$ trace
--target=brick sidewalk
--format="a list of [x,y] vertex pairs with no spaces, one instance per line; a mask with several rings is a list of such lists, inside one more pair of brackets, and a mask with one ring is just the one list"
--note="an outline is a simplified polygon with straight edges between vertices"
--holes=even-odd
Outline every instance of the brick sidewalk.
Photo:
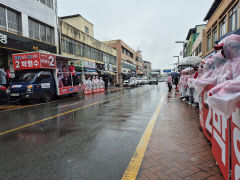
[[223,178],[219,169],[216,164],[211,152],[211,147],[207,142],[199,128],[199,123],[198,110],[180,100],[173,90],[169,95],[162,107],[160,114],[156,123],[142,163],[140,169],[137,179],[140,180],[153,180],[158,179],[163,180],[191,179],[195,180],[202,179],[222,180]]

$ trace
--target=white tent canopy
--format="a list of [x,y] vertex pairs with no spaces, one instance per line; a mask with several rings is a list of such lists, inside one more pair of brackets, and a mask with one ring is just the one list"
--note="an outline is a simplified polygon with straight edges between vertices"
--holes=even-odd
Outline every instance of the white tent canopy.
[[181,61],[180,65],[195,65],[201,62],[203,60],[199,57],[195,56],[191,56],[183,58],[182,63]]

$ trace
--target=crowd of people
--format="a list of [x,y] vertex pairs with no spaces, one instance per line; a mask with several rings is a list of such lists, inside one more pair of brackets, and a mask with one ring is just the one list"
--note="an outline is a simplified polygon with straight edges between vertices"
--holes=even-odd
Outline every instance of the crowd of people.
[[83,77],[83,85],[85,85],[85,90],[92,90],[94,94],[96,91],[97,93],[97,89],[104,89],[105,87],[105,83],[102,78],[101,76],[99,80],[99,77],[97,76],[93,76],[92,79],[89,75],[86,79],[84,75]]
[[210,85],[213,87],[208,90],[206,98],[204,97],[206,103],[212,108],[219,112],[226,117],[229,117],[234,111],[237,104],[240,100],[240,36],[233,34],[221,40],[218,44],[220,45],[215,46],[216,54],[202,61],[198,67],[185,69],[181,73],[179,84],[179,90],[182,100],[187,100],[191,104],[195,105],[201,103],[201,99],[202,93],[207,86]]

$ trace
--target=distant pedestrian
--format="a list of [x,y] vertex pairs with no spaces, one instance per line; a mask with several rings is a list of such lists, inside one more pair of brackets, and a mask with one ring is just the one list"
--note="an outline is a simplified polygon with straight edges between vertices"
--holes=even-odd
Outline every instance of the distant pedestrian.
[[7,86],[9,86],[11,78],[11,73],[9,67],[7,66],[5,70],[6,74],[6,78]]
[[170,92],[172,88],[172,78],[170,74],[169,74],[167,78],[167,83],[169,91]]
[[0,67],[0,85],[5,85],[5,87],[7,83],[6,80],[6,76],[7,74],[4,69],[2,65]]
[[176,87],[176,90],[178,85],[179,79],[179,77],[175,77],[173,80],[173,82]]

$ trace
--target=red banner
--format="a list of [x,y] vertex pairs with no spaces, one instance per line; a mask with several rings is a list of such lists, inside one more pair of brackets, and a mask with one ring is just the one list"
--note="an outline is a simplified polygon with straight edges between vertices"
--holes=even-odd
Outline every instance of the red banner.
[[240,113],[239,108],[240,110],[240,106],[239,104],[232,116],[231,127],[231,160],[232,168],[231,172],[232,178],[230,179],[235,180],[239,180],[240,178]]
[[17,70],[35,69],[46,68],[55,69],[56,67],[56,59],[55,55],[42,53],[36,52],[35,53],[31,53],[17,54],[12,56],[13,58],[14,69]]
[[[200,109],[200,122],[201,126],[203,125],[202,129],[204,134],[211,143],[212,141],[212,132],[213,134],[212,127],[213,115],[213,110],[207,105],[206,100],[208,96],[208,91],[214,87],[214,85],[207,85],[201,95],[201,101],[202,103]],[[202,110],[202,114],[201,112]]]
[[213,109],[213,127],[212,146],[212,152],[219,167],[225,179],[229,179],[230,161],[230,124],[231,118],[227,119],[218,113],[216,113]]
[[71,86],[59,88],[59,95],[61,95],[73,93],[81,91],[84,91],[85,87],[84,85],[79,85],[75,86]]

